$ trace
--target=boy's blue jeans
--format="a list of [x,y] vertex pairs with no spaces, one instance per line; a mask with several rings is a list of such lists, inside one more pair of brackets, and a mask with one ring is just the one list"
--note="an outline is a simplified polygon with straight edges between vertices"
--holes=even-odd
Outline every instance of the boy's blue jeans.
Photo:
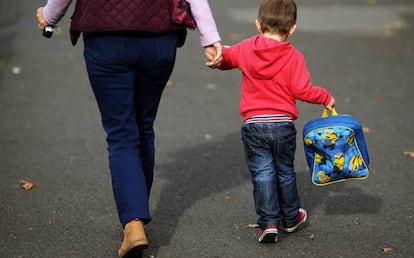
[[177,36],[173,33],[160,35],[150,34],[109,34],[90,35],[84,39],[84,55],[89,78],[101,114],[102,124],[107,136],[109,163],[112,181],[112,187],[120,221],[123,226],[137,217],[148,223],[151,219],[148,201],[153,179],[154,157],[154,132],[153,125],[162,93],[172,72],[175,61]]
[[294,161],[296,146],[296,130],[293,122],[277,122],[275,123],[244,123],[241,128],[242,141],[244,145],[247,164],[252,176],[253,189],[253,193],[256,211],[259,217],[257,222],[262,229],[272,226],[281,226],[282,224],[294,224],[298,218],[299,214],[300,202],[296,184],[296,175],[294,171]]

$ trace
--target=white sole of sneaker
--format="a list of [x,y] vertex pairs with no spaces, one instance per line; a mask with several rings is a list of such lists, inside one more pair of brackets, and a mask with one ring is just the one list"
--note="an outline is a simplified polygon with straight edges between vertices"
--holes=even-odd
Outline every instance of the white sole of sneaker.
[[301,208],[300,207],[299,212],[305,213],[304,214],[304,219],[296,225],[294,227],[288,228],[284,228],[282,227],[281,229],[286,232],[291,233],[295,231],[296,231],[296,230],[300,225],[304,224],[307,220],[307,214],[306,210],[305,210]]
[[270,228],[272,229],[267,229],[263,232],[259,238],[259,243],[276,243],[277,241],[278,230],[276,229],[274,229]]

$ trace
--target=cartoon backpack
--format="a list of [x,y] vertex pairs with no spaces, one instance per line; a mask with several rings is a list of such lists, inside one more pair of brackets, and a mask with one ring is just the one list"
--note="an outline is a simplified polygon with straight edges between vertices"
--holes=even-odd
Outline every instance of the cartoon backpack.
[[321,118],[314,119],[305,124],[303,132],[303,139],[306,159],[310,170],[312,182],[317,186],[321,186],[352,179],[366,179],[369,174],[369,158],[367,149],[361,124],[352,116],[343,114],[338,115],[334,108],[330,117],[325,107]]

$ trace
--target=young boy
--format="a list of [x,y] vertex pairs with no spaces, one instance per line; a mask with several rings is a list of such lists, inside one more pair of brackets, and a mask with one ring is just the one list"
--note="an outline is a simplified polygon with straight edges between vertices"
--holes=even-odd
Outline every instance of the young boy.
[[294,33],[296,26],[297,7],[293,0],[264,0],[260,6],[256,25],[260,34],[224,49],[222,61],[218,68],[224,70],[239,68],[242,72],[242,93],[240,101],[240,112],[244,119],[241,129],[242,140],[245,150],[247,164],[252,176],[253,192],[256,211],[259,217],[257,222],[262,229],[259,238],[259,243],[273,243],[277,242],[278,228],[288,232],[293,232],[307,220],[307,212],[301,208],[296,183],[296,175],[294,169],[294,161],[296,146],[296,130],[293,122],[298,116],[298,110],[295,104],[296,100],[323,105],[331,111],[336,101],[326,89],[312,85],[305,63],[303,55],[286,40]]

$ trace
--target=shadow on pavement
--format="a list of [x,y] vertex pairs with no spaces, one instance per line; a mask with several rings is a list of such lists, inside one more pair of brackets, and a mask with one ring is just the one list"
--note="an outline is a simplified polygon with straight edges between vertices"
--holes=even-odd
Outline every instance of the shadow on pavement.
[[[158,202],[153,212],[153,216],[157,223],[157,229],[152,233],[157,235],[151,245],[152,252],[156,252],[160,247],[170,245],[180,222],[180,217],[199,201],[207,197],[236,187],[251,180],[245,162],[239,131],[228,135],[220,141],[208,143],[185,149],[172,154],[172,162],[160,165],[159,170],[163,172],[160,176],[166,183],[162,188]],[[365,193],[362,188],[364,182],[345,182],[323,187],[314,186],[310,180],[309,172],[300,169],[298,163],[304,163],[304,157],[296,161],[298,184],[298,188],[302,199],[302,203],[311,215],[313,210],[319,209],[322,205],[326,213],[332,215],[367,214],[377,214],[381,210],[382,200],[375,196]],[[298,143],[297,153],[300,157],[305,154]],[[250,198],[247,202],[254,202]]]
[[180,151],[172,154],[173,162],[161,165],[159,169],[164,172],[160,177],[167,182],[163,187],[160,195],[160,199],[155,209],[152,213],[159,223],[160,228],[167,229],[167,232],[163,232],[159,239],[161,243],[168,244],[174,233],[179,220],[182,214],[200,200],[211,195],[230,189],[251,179],[247,172],[244,161],[242,145],[238,132],[227,135],[222,141],[216,142],[212,142]]

